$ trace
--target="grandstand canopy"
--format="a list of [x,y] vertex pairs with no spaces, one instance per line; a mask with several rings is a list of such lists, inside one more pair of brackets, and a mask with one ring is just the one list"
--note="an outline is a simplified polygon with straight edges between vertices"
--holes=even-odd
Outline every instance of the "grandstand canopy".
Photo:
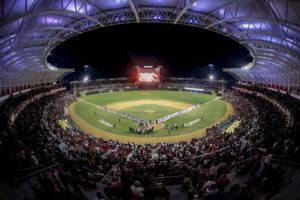
[[69,69],[61,69],[51,66],[46,59],[52,49],[69,38],[90,30],[97,28],[120,24],[151,22],[189,25],[214,31],[232,38],[246,47],[251,53],[253,61],[247,65],[240,68],[225,69],[240,80],[262,83],[270,83],[282,85],[299,86],[300,82],[300,12],[300,1],[296,0],[108,0],[1,0],[0,5],[0,14],[1,20],[0,27],[0,79],[1,87],[5,86],[41,82],[50,82],[60,79],[66,74],[73,71]]

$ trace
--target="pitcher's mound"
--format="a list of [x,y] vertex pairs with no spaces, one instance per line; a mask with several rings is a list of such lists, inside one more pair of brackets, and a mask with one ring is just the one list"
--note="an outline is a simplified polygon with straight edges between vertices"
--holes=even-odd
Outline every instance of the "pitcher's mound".
[[152,110],[144,110],[144,112],[149,113],[154,113],[156,111]]

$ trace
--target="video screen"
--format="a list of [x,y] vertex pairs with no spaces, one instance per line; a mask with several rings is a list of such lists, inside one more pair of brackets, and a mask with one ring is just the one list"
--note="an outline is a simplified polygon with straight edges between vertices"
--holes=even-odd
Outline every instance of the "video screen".
[[150,67],[146,68],[145,67],[143,68],[137,68],[137,83],[140,84],[156,84],[160,82],[160,68],[154,68]]
[[158,79],[158,75],[156,73],[152,72],[152,73],[145,72],[143,73],[139,73],[139,82],[156,82],[160,81]]

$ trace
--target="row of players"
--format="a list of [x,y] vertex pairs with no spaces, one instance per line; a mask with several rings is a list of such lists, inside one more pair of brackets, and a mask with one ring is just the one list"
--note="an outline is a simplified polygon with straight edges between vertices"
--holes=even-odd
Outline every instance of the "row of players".
[[148,134],[153,132],[154,128],[153,123],[152,125],[151,121],[147,122],[141,121],[142,122],[138,122],[136,127],[129,127],[129,132],[133,133],[142,134]]
[[[149,134],[153,132],[154,130],[154,126],[152,122],[150,121],[148,121],[146,122],[143,121],[136,124],[138,125],[135,127],[131,127],[130,125],[129,130],[130,133],[145,134]],[[177,130],[179,127],[177,123],[172,124],[174,125],[169,125],[169,127],[166,123],[165,128],[168,129],[169,134],[171,130]]]

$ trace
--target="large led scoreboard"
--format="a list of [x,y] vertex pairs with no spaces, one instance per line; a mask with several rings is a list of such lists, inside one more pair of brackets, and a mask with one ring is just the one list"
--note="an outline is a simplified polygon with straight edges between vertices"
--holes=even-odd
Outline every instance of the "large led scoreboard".
[[145,66],[143,67],[136,67],[137,69],[137,83],[140,84],[158,84],[160,81],[160,67],[155,67],[155,68],[151,66]]

